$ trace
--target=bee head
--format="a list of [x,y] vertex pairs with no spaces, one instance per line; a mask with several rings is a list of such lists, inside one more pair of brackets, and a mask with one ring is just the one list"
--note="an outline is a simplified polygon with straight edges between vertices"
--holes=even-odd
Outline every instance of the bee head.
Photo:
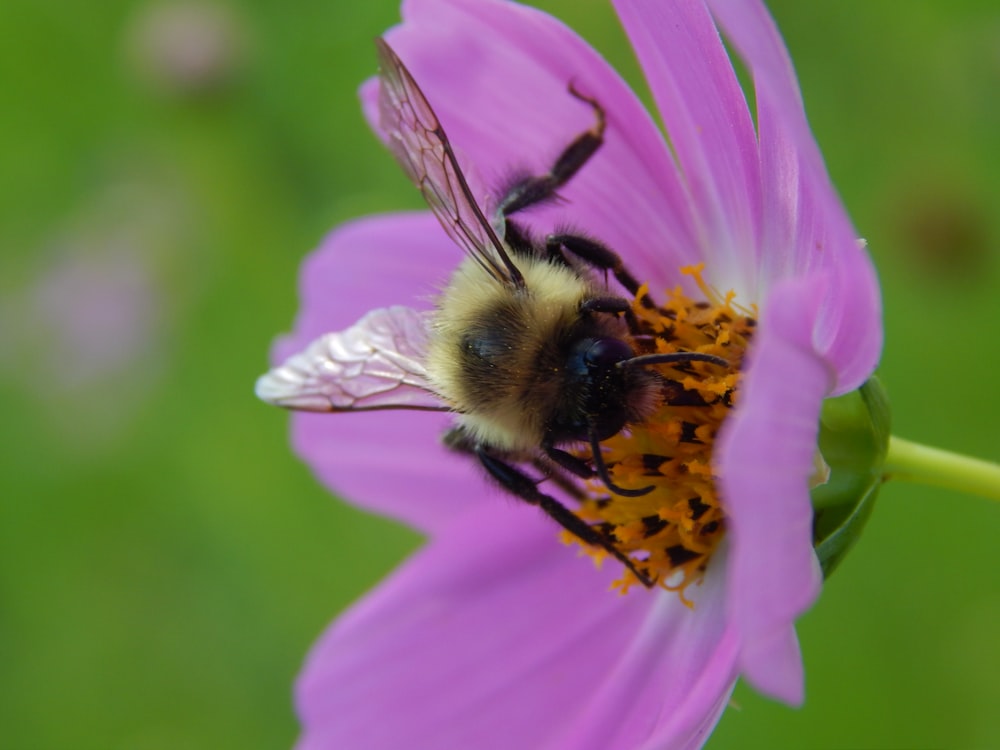
[[612,337],[586,337],[578,340],[570,349],[566,363],[568,403],[550,427],[557,440],[588,440],[595,436],[602,441],[620,432],[630,418],[629,396],[635,373],[620,364],[635,357],[632,348],[620,339]]

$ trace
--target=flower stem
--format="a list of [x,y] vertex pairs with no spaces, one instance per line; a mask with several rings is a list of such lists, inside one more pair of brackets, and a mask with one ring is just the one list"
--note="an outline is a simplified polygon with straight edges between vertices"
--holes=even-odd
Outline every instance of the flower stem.
[[945,487],[1000,501],[1000,464],[973,458],[916,443],[892,436],[889,441],[887,458],[883,467],[886,479],[893,479]]

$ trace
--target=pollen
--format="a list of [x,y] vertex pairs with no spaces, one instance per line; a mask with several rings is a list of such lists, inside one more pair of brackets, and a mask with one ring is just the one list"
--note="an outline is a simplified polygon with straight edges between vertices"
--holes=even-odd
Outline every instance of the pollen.
[[[699,361],[654,366],[663,381],[661,401],[650,417],[601,443],[602,455],[614,485],[628,489],[652,488],[636,498],[610,492],[598,479],[588,481],[577,515],[600,532],[612,547],[630,559],[638,571],[659,587],[676,592],[685,604],[693,606],[685,592],[689,585],[700,583],[727,526],[723,499],[719,497],[713,465],[714,439],[737,399],[743,355],[754,333],[756,309],[737,306],[734,293],[720,294],[704,282],[699,266],[682,269],[705,297],[694,301],[680,287],[667,291],[665,304],[653,305],[645,287],[639,290],[632,308],[638,324],[631,345],[638,354],[697,352],[723,358],[729,366]],[[626,567],[614,586],[624,594],[641,580]],[[609,554],[605,550],[586,545],[567,534],[598,562]],[[579,458],[590,458],[583,450]]]

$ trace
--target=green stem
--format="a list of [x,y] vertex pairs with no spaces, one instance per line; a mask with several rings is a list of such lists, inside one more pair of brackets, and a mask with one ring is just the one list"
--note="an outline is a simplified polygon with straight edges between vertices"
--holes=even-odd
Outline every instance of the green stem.
[[889,441],[887,457],[883,468],[887,479],[895,479],[950,488],[1000,501],[1000,465],[923,445],[892,436]]

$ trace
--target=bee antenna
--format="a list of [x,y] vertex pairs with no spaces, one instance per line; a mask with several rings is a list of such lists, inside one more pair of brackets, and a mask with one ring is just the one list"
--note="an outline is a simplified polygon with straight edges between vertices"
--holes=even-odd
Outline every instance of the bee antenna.
[[592,428],[589,435],[591,450],[596,471],[600,479],[610,492],[619,495],[627,497],[639,497],[647,494],[655,488],[651,485],[640,489],[627,489],[620,487],[613,482],[610,476],[607,465],[604,461],[597,432]]
[[620,361],[615,365],[620,368],[636,366],[645,366],[659,364],[670,364],[700,361],[727,367],[731,366],[728,361],[720,357],[710,354],[695,352],[672,352],[670,353],[658,353],[641,355]]

